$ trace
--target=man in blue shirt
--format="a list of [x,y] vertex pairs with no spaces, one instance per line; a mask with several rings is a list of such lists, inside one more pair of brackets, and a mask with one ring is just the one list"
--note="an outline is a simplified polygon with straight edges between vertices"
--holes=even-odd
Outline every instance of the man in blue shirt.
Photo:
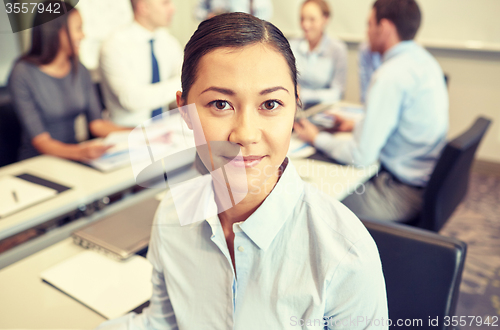
[[379,174],[343,201],[358,217],[363,218],[395,221],[415,218],[421,208],[423,192],[445,143],[448,126],[448,96],[442,70],[431,54],[413,41],[420,24],[421,16],[417,3],[413,0],[378,0],[374,4],[368,23],[368,36],[371,50],[382,54],[382,66],[373,75],[367,96],[365,117],[356,124],[337,116],[338,129],[342,131],[353,130],[353,137],[349,140],[341,139],[325,132],[321,132],[312,124],[305,120],[294,126],[300,137],[331,157],[341,162],[358,166],[367,166],[379,160],[383,169]]
[[381,54],[377,52],[373,52],[368,42],[366,41],[360,44],[358,51],[358,67],[360,83],[360,99],[361,103],[365,104],[368,89],[373,73],[381,66],[382,62]]

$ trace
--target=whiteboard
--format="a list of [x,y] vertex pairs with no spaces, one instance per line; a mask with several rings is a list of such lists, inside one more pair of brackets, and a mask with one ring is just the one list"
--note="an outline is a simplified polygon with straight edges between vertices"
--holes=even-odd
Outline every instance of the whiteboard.
[[[425,46],[437,48],[466,49],[489,51],[500,51],[500,0],[417,0],[422,12],[422,24],[416,38],[418,42]],[[374,0],[327,0],[333,12],[333,17],[328,28],[329,33],[349,42],[358,42],[366,39],[366,33],[367,19],[373,4]],[[274,22],[286,33],[293,35],[300,35],[299,12],[302,0],[274,0],[275,6],[284,10],[275,11]]]

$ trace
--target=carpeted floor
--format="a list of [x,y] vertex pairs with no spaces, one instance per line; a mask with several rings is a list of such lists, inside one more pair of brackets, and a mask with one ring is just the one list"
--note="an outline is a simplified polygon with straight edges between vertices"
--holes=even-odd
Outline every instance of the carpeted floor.
[[[500,177],[473,173],[471,178],[468,195],[439,234],[456,238],[468,243],[468,248],[456,316],[481,316],[484,321],[489,316],[490,322],[497,320],[495,324],[478,326],[475,322],[471,325],[472,318],[467,318],[467,325],[459,328],[469,330],[492,328],[500,329]],[[480,321],[477,317],[474,321]]]

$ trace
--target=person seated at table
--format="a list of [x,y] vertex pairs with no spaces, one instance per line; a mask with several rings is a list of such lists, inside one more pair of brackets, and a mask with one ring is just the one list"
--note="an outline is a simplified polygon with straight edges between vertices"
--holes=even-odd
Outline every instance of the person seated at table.
[[254,15],[255,16],[264,20],[270,20],[273,14],[273,6],[271,0],[199,0],[195,8],[195,17],[200,21],[207,19],[219,14],[231,12],[242,12]]
[[373,73],[380,67],[382,63],[382,59],[380,53],[372,51],[369,43],[365,41],[360,44],[358,51],[358,65],[360,84],[360,100],[363,105],[366,101],[366,97],[367,93]]
[[101,118],[101,106],[88,70],[78,61],[79,42],[83,39],[82,22],[79,12],[68,4],[60,1],[44,2],[53,8],[66,6],[69,12],[56,19],[50,20],[53,16],[48,12],[36,13],[32,35],[31,49],[16,62],[11,72],[8,83],[10,92],[22,127],[22,134],[19,155],[20,161],[43,153],[73,160],[84,161],[100,157],[108,148],[97,142],[88,142],[78,143],[75,134],[75,120],[81,113],[85,115],[90,133],[96,137],[105,137],[111,132],[123,129]]
[[442,70],[437,62],[428,51],[413,41],[421,22],[421,12],[415,0],[377,0],[374,4],[368,21],[368,34],[371,50],[383,54],[383,65],[374,73],[368,93],[364,119],[356,124],[339,116],[335,117],[340,131],[353,130],[353,138],[349,140],[342,139],[326,132],[319,132],[316,126],[304,119],[294,127],[302,139],[311,143],[318,149],[338,161],[359,166],[367,166],[379,160],[383,170],[356,193],[349,196],[343,202],[361,219],[398,220],[413,219],[422,207],[423,192],[442,150],[445,145],[448,126],[448,96]]
[[[220,14],[201,23],[186,46],[182,75],[182,91],[177,91],[177,104],[187,125],[193,132],[199,158],[210,173],[189,182],[179,193],[176,186],[168,193],[157,209],[147,256],[153,267],[153,293],[148,307],[139,314],[132,313],[104,323],[97,329],[287,329],[305,322],[334,329],[359,315],[370,319],[387,320],[387,304],[384,279],[376,245],[364,226],[345,206],[302,180],[294,166],[286,156],[298,103],[296,66],[293,54],[285,37],[274,25],[245,13]],[[373,328],[360,322],[359,328]],[[375,328],[388,329],[386,324]]]
[[171,0],[131,0],[134,14],[134,21],[113,33],[108,39],[104,41],[101,49],[100,60],[101,84],[106,107],[110,112],[112,120],[117,124],[124,126],[134,127],[153,117],[161,115],[164,110],[169,110],[167,105],[175,100],[173,96],[180,86],[180,71],[182,60],[182,50],[180,44],[166,29],[170,22],[175,10],[174,5]]
[[301,27],[304,32],[304,38],[292,39],[290,43],[293,52],[296,58],[299,74],[300,96],[305,108],[320,103],[334,103],[342,99],[345,90],[347,70],[347,47],[345,43],[337,39],[328,36],[325,30],[329,22],[331,14],[328,4],[325,0],[307,0],[302,4],[301,11]]

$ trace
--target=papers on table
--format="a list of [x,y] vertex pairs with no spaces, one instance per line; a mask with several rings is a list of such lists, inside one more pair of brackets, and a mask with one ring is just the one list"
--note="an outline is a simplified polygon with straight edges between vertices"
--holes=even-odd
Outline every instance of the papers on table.
[[[90,165],[104,172],[110,171],[130,164],[132,155],[135,162],[149,161],[152,154],[158,159],[158,155],[167,156],[185,150],[187,146],[194,147],[194,139],[192,131],[186,126],[179,113],[177,113],[158,120],[150,120],[130,131],[124,131],[114,132],[110,134],[103,140],[102,144],[113,146],[103,156],[93,161],[89,162]],[[134,148],[139,148],[142,150],[134,150]]]
[[46,270],[40,275],[43,280],[49,283],[106,318],[111,319],[123,315],[141,305],[150,299],[152,294],[151,278],[152,272],[152,267],[148,260],[140,256],[134,256],[124,261],[116,260],[94,251],[84,251],[71,258],[60,263]]
[[15,177],[11,176],[0,177],[0,219],[27,207],[43,201],[57,195],[58,192],[56,190]]
[[314,115],[309,118],[310,122],[311,122],[317,126],[323,127],[326,128],[333,128],[335,123],[335,117],[326,113],[319,113]]

